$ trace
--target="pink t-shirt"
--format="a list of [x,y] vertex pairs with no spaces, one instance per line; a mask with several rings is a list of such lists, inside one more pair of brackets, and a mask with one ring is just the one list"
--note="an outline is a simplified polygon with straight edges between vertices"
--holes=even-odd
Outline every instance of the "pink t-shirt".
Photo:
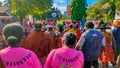
[[47,58],[46,62],[44,66],[44,68],[83,68],[84,66],[84,57],[82,52],[80,51],[75,50],[70,48],[58,48],[60,49],[55,49],[51,51]]
[[3,61],[5,68],[42,68],[41,64],[38,59],[34,52],[31,51],[20,47],[11,48],[9,47],[7,48],[6,48],[0,51],[0,55]]

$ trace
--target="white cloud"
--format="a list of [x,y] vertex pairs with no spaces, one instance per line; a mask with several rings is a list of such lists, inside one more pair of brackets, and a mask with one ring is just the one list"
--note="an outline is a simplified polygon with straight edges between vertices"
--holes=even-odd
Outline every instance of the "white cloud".
[[54,2],[52,7],[57,7],[63,14],[64,12],[65,10],[66,12],[66,6],[57,6],[59,5],[55,3]]
[[66,6],[60,6],[59,9],[63,14],[65,10],[66,12]]
[[65,3],[65,0],[60,0],[59,4],[60,3]]
[[59,9],[66,9],[66,6],[59,6]]
[[55,3],[54,2],[52,7],[57,7],[58,9],[58,5]]
[[0,0],[2,2],[6,0]]

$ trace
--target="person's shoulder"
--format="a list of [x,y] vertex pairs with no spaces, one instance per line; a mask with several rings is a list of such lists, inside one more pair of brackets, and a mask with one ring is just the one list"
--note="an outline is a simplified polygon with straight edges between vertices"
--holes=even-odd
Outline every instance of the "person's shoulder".
[[111,31],[113,31],[120,30],[120,28],[116,27],[112,27]]
[[52,55],[57,52],[55,51],[58,49],[54,49],[50,51],[49,55]]
[[35,52],[27,49],[23,48],[25,53],[30,54],[28,55],[36,56]]
[[110,32],[106,32],[108,31],[104,32],[110,36],[112,36],[112,33]]
[[26,49],[21,47],[17,47],[13,48],[8,47],[6,48],[5,48],[1,50],[0,49],[0,54],[5,54],[16,51],[17,52],[21,52],[19,51],[26,52],[28,50]]
[[80,50],[76,50],[79,54],[83,55],[83,52]]
[[26,52],[30,53],[34,53],[34,52],[28,49],[24,48],[21,47],[20,50]]
[[51,52],[53,52],[59,49],[52,49]]
[[97,30],[96,31],[95,29],[96,33],[103,35],[103,33],[101,31]]
[[83,34],[82,32],[82,36],[86,36],[91,34],[92,31],[96,31],[92,29],[88,29],[90,30],[86,30]]
[[3,48],[5,49],[0,50],[0,55],[8,52],[9,49],[7,48]]
[[91,31],[87,30],[85,31],[81,34],[85,35],[89,33]]
[[30,34],[29,33],[28,38],[34,37],[36,34],[36,32],[34,32]]

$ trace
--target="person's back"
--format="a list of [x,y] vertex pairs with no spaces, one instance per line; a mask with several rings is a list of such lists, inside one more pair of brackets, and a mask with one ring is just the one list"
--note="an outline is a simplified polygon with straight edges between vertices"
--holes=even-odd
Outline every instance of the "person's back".
[[63,30],[64,30],[63,26],[61,25],[59,25],[56,33],[56,41],[55,48],[59,48],[62,47],[62,38],[64,34]]
[[2,60],[3,60],[5,68],[24,68],[22,67],[27,68],[38,68],[42,67],[40,63],[39,65],[39,59],[38,61],[37,57],[34,52],[31,51],[20,47],[13,48],[7,47],[9,48],[6,48],[0,51],[0,55]]
[[[38,31],[33,32],[31,35],[28,36],[28,38],[25,41],[23,47],[24,47],[35,52],[37,55],[42,64],[44,64],[46,57],[47,56],[50,50],[50,46],[49,46],[50,44],[49,44],[49,40],[46,34],[47,34],[41,31],[42,24],[39,24],[38,25],[36,24],[36,26],[38,26],[38,27],[36,27],[36,28]],[[39,28],[40,27],[40,28]]]
[[76,22],[75,27],[77,38],[77,42],[81,36],[82,33],[79,27],[80,27],[79,23],[77,23]]
[[115,28],[111,31],[116,41],[116,48],[119,53],[120,51],[120,27],[113,27]]
[[54,31],[52,26],[50,27],[48,27],[48,31],[46,32],[47,36],[48,37],[50,42],[49,47],[50,45],[50,50],[54,49],[55,47],[55,43],[56,35]]
[[28,37],[25,41],[25,44],[22,46],[24,47],[35,52],[40,60],[41,60],[42,63],[44,63],[43,57],[45,59],[48,54],[50,50],[49,46],[50,48],[49,44],[50,46],[49,41],[49,40],[46,35],[47,34],[45,34],[41,32],[35,32],[33,33],[29,36]]
[[116,48],[117,54],[116,53],[117,63],[117,67],[119,68],[120,66],[120,20],[115,20],[113,23],[114,28],[111,30],[113,31],[111,31],[115,39],[116,44]]
[[89,61],[93,61],[98,59],[100,52],[100,48],[101,42],[103,38],[103,37],[102,33],[96,30],[89,30],[84,33],[83,34],[85,38],[85,42],[82,48],[83,54],[84,52],[85,60]]
[[[81,49],[84,55],[85,60],[84,61],[85,65],[84,63],[84,68],[91,68],[92,65],[94,68],[98,68],[98,60],[100,53],[100,46],[104,48],[106,47],[103,46],[106,46],[103,34],[101,32],[94,29],[93,30],[94,26],[93,22],[88,22],[90,21],[86,22],[85,27],[86,27],[86,31],[83,33],[76,46],[76,49]],[[106,55],[105,49],[104,50],[104,51]]]
[[62,47],[62,39],[64,32],[60,33],[62,32],[58,32],[57,34],[56,32],[56,48],[58,48]]
[[65,33],[62,40],[63,43],[62,48],[55,49],[51,51],[47,58],[45,65],[45,68],[83,68],[84,66],[84,60],[83,53],[80,51],[78,51],[74,49],[73,48],[76,42],[76,36],[72,33],[68,33],[70,32],[66,33]]
[[34,53],[34,52],[31,51],[20,47],[21,45],[22,40],[24,35],[24,31],[21,25],[16,23],[14,23],[6,25],[3,29],[3,36],[4,40],[8,46],[7,48],[1,50],[0,53],[0,67],[3,68],[42,68],[42,67],[37,57]]
[[47,64],[51,63],[49,64],[51,65],[48,65],[44,68],[60,68],[64,67],[67,68],[65,67],[79,68],[83,68],[84,64],[84,60],[83,53],[80,51],[75,50],[70,48],[61,48],[57,49],[51,50],[53,51],[49,54],[52,55],[47,58],[50,59]]

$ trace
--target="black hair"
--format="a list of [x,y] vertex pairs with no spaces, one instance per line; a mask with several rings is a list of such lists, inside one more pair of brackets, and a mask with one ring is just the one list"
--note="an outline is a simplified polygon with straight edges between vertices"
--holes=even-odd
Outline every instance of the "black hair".
[[104,23],[101,23],[103,24],[99,24],[99,27],[101,31],[105,31],[106,29],[106,25],[108,24]]
[[49,30],[53,30],[53,27],[48,27]]
[[70,28],[74,28],[74,24],[72,22],[69,26]]
[[16,46],[16,44],[17,44],[21,41],[21,37],[24,35],[24,31],[21,25],[16,23],[10,23],[12,24],[7,24],[3,29],[3,34],[7,39],[8,44],[10,44],[12,46]]
[[68,32],[66,33],[65,33],[63,37],[63,41],[65,42],[66,46],[70,47],[68,48],[73,48],[76,43],[76,35],[72,33]]
[[36,31],[41,31],[42,27],[42,23],[36,23],[34,24],[35,30]]
[[94,26],[93,22],[89,22],[89,21],[85,23],[85,26],[88,28],[93,29],[94,27]]
[[80,28],[78,27],[80,26],[76,26],[76,29]]
[[58,26],[60,32],[63,32],[64,30],[62,25]]
[[101,29],[101,25],[105,25],[104,24],[103,20],[100,20],[98,23],[99,26],[97,27]]

